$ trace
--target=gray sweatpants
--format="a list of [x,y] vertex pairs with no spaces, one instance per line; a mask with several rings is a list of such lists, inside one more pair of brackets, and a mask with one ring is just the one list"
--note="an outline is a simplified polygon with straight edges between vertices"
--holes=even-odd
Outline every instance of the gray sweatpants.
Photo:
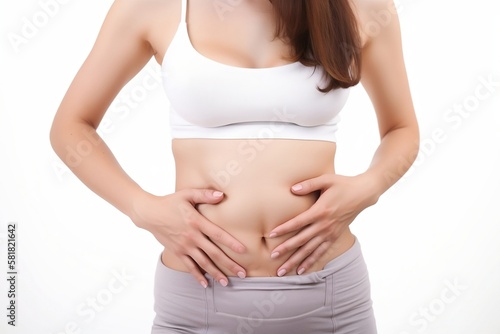
[[377,334],[370,292],[370,286],[368,274],[359,243],[356,238],[354,245],[347,251],[327,264],[323,270],[299,276],[271,277],[249,277],[242,279],[230,276],[228,287],[223,287],[207,274],[209,285],[206,290],[188,273],[173,270],[165,266],[159,257],[155,280],[154,295],[155,299],[154,308],[156,313],[151,334],[167,334],[180,333],[199,334],[203,333],[216,334],[320,334],[324,333],[347,334]]

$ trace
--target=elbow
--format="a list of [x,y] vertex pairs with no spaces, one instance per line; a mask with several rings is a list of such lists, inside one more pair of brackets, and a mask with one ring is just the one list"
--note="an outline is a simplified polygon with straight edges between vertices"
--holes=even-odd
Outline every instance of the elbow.
[[414,147],[416,152],[415,157],[416,159],[416,155],[417,155],[420,148],[420,128],[417,120],[416,117],[414,119],[409,126],[410,130],[410,135],[412,139],[411,140],[415,147]]
[[49,131],[49,139],[52,149],[57,153],[56,149],[58,141],[59,129],[57,126],[56,121],[56,117],[53,121]]
[[59,149],[62,145],[62,135],[64,127],[61,123],[56,116],[53,121],[49,132],[49,138],[50,144],[55,153],[59,155]]
[[87,122],[73,117],[59,117],[56,115],[51,126],[49,133],[49,140],[52,148],[58,157],[67,165],[74,168],[71,164],[89,154],[92,149],[92,147],[98,145],[101,139],[97,134],[95,128]]
[[49,131],[49,138],[50,144],[55,153],[62,159],[64,152],[65,147],[71,142],[71,137],[74,132],[75,126],[73,122],[67,120],[63,120],[60,116],[56,115],[53,121]]
[[411,162],[411,164],[413,164],[417,158],[420,150],[420,131],[419,126],[416,120],[413,122],[406,127],[407,134],[407,138],[406,140],[409,146],[409,159]]
[[420,150],[420,131],[418,123],[416,119],[409,121],[405,121],[404,123],[398,124],[386,131],[381,135],[381,140],[383,141],[390,138],[396,138],[396,145],[402,149],[405,156],[405,160],[412,165],[417,158]]

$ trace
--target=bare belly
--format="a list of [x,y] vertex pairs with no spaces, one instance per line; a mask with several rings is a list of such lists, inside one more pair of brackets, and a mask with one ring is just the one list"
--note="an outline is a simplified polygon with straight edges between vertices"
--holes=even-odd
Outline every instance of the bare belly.
[[[198,211],[208,219],[224,229],[246,246],[247,250],[244,254],[237,254],[221,244],[217,244],[227,255],[246,269],[248,276],[277,276],[277,270],[292,253],[282,254],[278,259],[271,259],[271,251],[277,246],[297,233],[295,232],[273,239],[268,238],[270,231],[276,227],[311,207],[318,198],[318,192],[302,196],[294,195],[290,190],[292,185],[301,181],[327,173],[334,173],[335,143],[320,141],[288,140],[232,140],[176,139],[171,143],[176,164],[176,190],[192,188],[207,188],[224,191],[224,200],[217,205],[201,204],[197,206]],[[327,262],[344,252],[352,245],[354,238],[349,230],[345,232],[331,248],[308,272],[321,270]],[[165,250],[162,259],[165,265],[177,270],[187,271],[181,261]],[[287,274],[294,275],[296,268]],[[228,271],[225,275],[234,275]]]

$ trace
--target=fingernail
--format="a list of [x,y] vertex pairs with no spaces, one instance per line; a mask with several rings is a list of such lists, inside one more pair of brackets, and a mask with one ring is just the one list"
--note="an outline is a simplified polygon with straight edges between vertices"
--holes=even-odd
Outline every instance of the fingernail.
[[241,271],[237,273],[237,276],[240,278],[245,278],[246,276],[244,272]]
[[222,286],[226,287],[228,284],[228,282],[224,279],[220,279],[219,282]]
[[279,269],[278,276],[280,277],[284,276],[286,273],[286,269],[281,269],[280,271]]
[[305,268],[302,268],[298,270],[298,275],[302,275],[305,271]]
[[217,198],[222,197],[223,193],[219,191],[214,191],[213,194],[213,196]]
[[274,232],[270,234],[269,237],[269,238],[273,238],[277,236],[277,233],[274,233]]
[[275,258],[279,257],[280,253],[278,252],[274,252],[271,254],[271,258],[273,259],[277,259]]
[[203,286],[202,287],[206,289],[207,287],[208,286],[206,282],[202,281],[199,283]]
[[299,191],[303,189],[303,188],[301,184],[297,184],[298,185],[294,185],[292,188],[292,190],[297,191]]

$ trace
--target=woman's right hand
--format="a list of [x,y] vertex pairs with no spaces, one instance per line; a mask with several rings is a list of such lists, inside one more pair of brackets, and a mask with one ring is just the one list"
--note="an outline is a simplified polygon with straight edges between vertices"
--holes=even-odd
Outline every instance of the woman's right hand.
[[238,253],[244,253],[246,249],[244,245],[224,230],[211,222],[197,211],[194,205],[203,203],[210,204],[218,204],[224,197],[223,192],[206,189],[185,189],[166,196],[157,196],[147,193],[142,194],[134,203],[133,214],[129,217],[138,227],[148,230],[167,249],[181,259],[188,271],[206,288],[208,283],[202,271],[203,270],[216,279],[221,285],[226,286],[228,281],[221,269],[225,269],[226,272],[231,272],[242,278],[246,276],[245,269],[228,257],[214,242],[220,243]]

